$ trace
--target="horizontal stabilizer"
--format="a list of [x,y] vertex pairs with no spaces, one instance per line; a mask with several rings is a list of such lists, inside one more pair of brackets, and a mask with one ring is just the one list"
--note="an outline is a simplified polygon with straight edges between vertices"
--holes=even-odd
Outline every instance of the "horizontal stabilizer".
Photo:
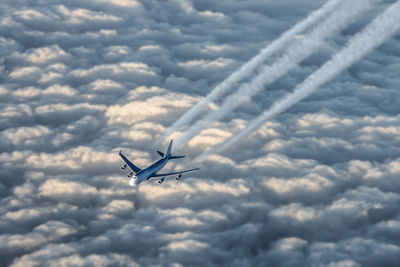
[[172,156],[168,159],[176,159],[183,158],[186,156]]
[[158,154],[162,157],[164,157],[164,153],[160,151],[157,151]]

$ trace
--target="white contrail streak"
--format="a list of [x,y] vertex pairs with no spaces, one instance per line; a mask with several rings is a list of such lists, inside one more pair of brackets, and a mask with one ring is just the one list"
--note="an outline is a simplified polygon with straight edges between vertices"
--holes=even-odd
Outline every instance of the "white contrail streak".
[[275,103],[270,109],[265,111],[255,119],[241,132],[199,156],[193,161],[201,161],[211,154],[216,154],[235,143],[253,131],[257,129],[268,120],[270,120],[311,94],[321,86],[336,76],[368,54],[374,49],[382,44],[386,40],[396,34],[400,29],[400,1],[391,6],[387,10],[377,17],[359,33],[349,40],[344,49],[336,54],[327,62],[294,89],[294,92],[285,96]]
[[233,86],[253,72],[257,66],[267,58],[279,50],[293,39],[298,34],[302,32],[324,18],[326,16],[333,11],[340,5],[349,0],[330,0],[319,9],[311,13],[308,17],[285,32],[278,38],[261,50],[259,54],[255,56],[213,89],[204,99],[200,101],[179,118],[164,134],[157,139],[156,144],[157,145],[161,144],[165,139],[178,129],[192,121],[194,117],[207,108],[209,104],[218,98]]
[[248,83],[239,87],[238,91],[227,98],[218,110],[211,112],[192,126],[176,141],[175,146],[180,147],[206,127],[212,123],[220,119],[246,101],[250,100],[252,96],[269,84],[281,77],[287,72],[313,53],[318,47],[321,41],[326,38],[337,32],[353,21],[371,6],[369,0],[355,0],[347,2],[343,5],[335,12],[317,26],[299,42],[294,44],[289,47],[286,53],[271,66],[264,66],[259,74]]

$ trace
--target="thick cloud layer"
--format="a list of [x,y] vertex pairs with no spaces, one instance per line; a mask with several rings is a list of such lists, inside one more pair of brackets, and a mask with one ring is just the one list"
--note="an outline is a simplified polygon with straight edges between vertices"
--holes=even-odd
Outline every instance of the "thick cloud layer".
[[[220,155],[212,155],[204,161],[200,171],[186,176],[178,183],[173,178],[161,185],[152,180],[132,190],[124,173],[118,169],[122,163],[117,153],[121,149],[141,168],[157,159],[156,150],[166,150],[153,144],[181,115],[205,96],[213,88],[286,30],[323,5],[326,1],[196,1],[151,1],[125,0],[121,1],[49,1],[33,3],[29,1],[5,1],[0,11],[0,165],[0,266],[23,266],[198,266],[400,266],[400,148],[399,101],[400,68],[398,35],[390,40],[306,99],[292,107]],[[306,60],[245,103],[223,120],[203,131],[175,153],[187,155],[188,160],[169,163],[166,170],[189,168],[187,162],[243,129],[249,120],[260,114],[318,68],[350,38],[394,1],[384,1],[336,36],[328,39]],[[215,110],[222,102],[209,105],[209,110]],[[171,137],[178,138],[181,133],[177,132]]]

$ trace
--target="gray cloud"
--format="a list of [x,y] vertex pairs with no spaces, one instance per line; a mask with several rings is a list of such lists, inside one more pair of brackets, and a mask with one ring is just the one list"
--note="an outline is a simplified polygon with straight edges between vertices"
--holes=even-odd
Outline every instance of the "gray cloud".
[[[161,185],[152,180],[132,190],[120,167],[122,163],[116,152],[121,149],[141,168],[159,158],[155,150],[165,150],[164,146],[154,146],[154,141],[187,110],[198,102],[213,88],[286,30],[323,5],[325,1],[174,1],[127,1],[71,1],[61,4],[56,2],[5,1],[0,12],[0,215],[0,266],[170,266],[174,265],[211,266],[398,266],[400,261],[399,182],[400,163],[399,136],[399,85],[398,35],[305,100],[292,107],[220,155],[213,155],[205,160],[200,171],[183,177],[178,183],[173,178]],[[175,154],[187,154],[187,160],[168,163],[166,170],[187,168],[192,159],[243,129],[248,121],[259,114],[320,66],[353,35],[394,0],[384,2],[343,33],[326,41],[320,51],[255,96],[223,120],[203,131]],[[216,110],[221,101],[209,105],[209,111]],[[186,128],[170,137],[177,139]]]

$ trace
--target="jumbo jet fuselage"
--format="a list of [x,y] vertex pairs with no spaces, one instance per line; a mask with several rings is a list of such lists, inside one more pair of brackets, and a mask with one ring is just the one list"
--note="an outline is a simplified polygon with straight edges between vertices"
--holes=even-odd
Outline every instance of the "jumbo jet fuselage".
[[131,178],[129,182],[129,186],[136,186],[142,182],[148,180],[151,178],[163,177],[159,181],[160,184],[164,182],[165,176],[175,175],[178,174],[176,180],[178,180],[183,176],[181,174],[195,171],[200,168],[195,168],[193,169],[174,172],[166,173],[156,173],[160,170],[166,165],[169,160],[182,158],[185,156],[172,156],[171,153],[172,143],[172,139],[167,149],[166,153],[161,153],[163,152],[157,151],[157,152],[162,158],[155,162],[145,169],[141,169],[131,162],[123,155],[121,151],[119,153],[120,157],[127,163],[120,168],[124,169],[128,167],[132,170],[127,176]]
[[151,178],[152,177],[160,170],[166,165],[169,160],[169,156],[167,159],[167,157],[159,160],[154,163],[145,169],[144,169],[133,175],[129,182],[129,185],[134,186],[138,185],[138,184]]

